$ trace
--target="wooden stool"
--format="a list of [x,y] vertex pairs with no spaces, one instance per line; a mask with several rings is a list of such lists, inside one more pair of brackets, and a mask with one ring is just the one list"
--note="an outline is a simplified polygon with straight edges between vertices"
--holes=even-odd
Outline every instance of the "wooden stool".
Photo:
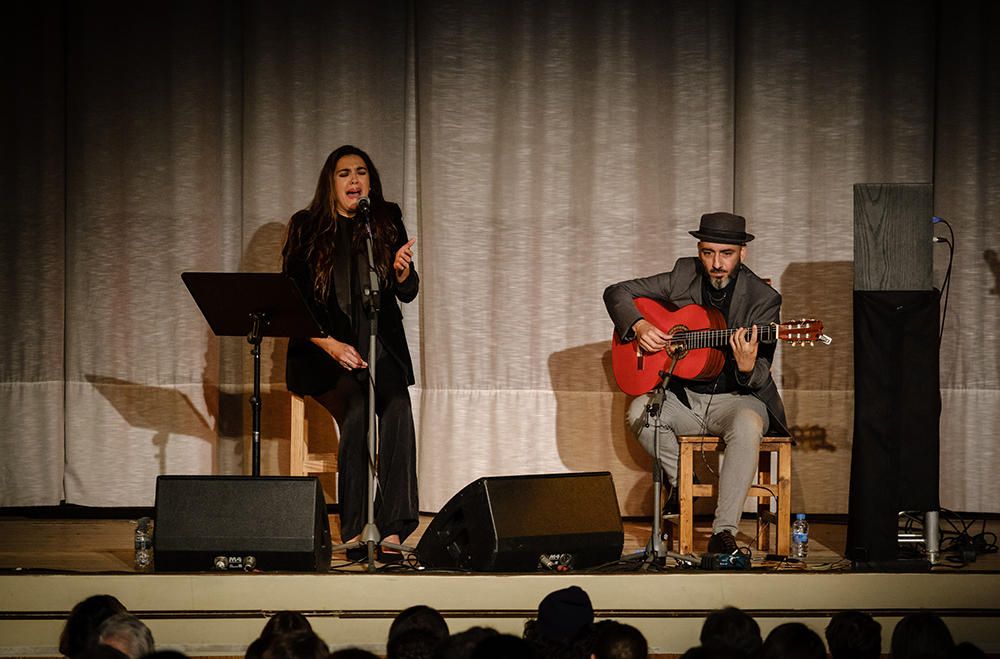
[[[787,556],[790,550],[791,502],[791,437],[764,437],[760,445],[760,452],[757,483],[750,486],[748,496],[757,496],[757,549],[772,551],[767,527],[771,524],[776,524],[776,553]],[[680,448],[678,476],[678,497],[680,508],[680,519],[676,523],[679,527],[679,553],[688,554],[692,553],[693,537],[693,499],[697,497],[710,497],[715,495],[715,484],[694,484],[694,456],[697,451],[718,452],[722,439],[714,436],[678,436]],[[773,471],[771,464],[771,453],[777,453],[777,474]],[[769,503],[771,498],[777,498],[777,513],[771,513]]]
[[303,398],[295,394],[291,394],[290,413],[290,476],[304,476],[313,474],[336,473],[337,469],[337,453],[310,453],[308,443],[308,421],[306,417],[306,406]]

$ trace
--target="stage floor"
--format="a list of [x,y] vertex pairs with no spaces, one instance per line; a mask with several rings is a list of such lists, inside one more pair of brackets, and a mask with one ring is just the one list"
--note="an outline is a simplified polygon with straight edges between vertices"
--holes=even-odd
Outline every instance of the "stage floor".
[[[361,646],[382,654],[389,623],[399,610],[423,602],[444,612],[453,632],[479,624],[518,634],[546,593],[575,583],[589,591],[599,618],[613,618],[635,625],[647,635],[653,654],[679,654],[695,644],[705,613],[728,604],[746,609],[758,619],[764,632],[785,621],[799,620],[822,632],[832,612],[852,608],[870,611],[882,623],[885,652],[894,623],[906,613],[926,607],[944,615],[957,640],[972,640],[989,653],[1000,653],[1000,558],[994,553],[961,568],[944,563],[923,574],[854,573],[841,555],[847,525],[829,521],[811,520],[810,556],[804,564],[767,564],[755,559],[752,571],[708,572],[677,568],[651,572],[621,571],[603,573],[459,574],[394,567],[371,574],[336,557],[331,574],[241,573],[135,574],[132,569],[133,521],[121,519],[42,519],[9,515],[0,517],[0,655],[54,656],[61,623],[74,603],[94,593],[112,593],[150,625],[160,647],[181,649],[193,655],[241,655],[269,612],[291,609],[307,612],[317,630],[334,647]],[[649,521],[627,521],[625,551],[638,551],[648,539]],[[753,542],[754,522],[745,519],[738,540],[742,546]],[[705,548],[708,520],[699,525],[698,548]],[[431,518],[426,516],[409,542],[415,545]],[[335,515],[330,520],[335,538],[338,534]],[[1000,524],[992,520],[986,530],[997,531]]]

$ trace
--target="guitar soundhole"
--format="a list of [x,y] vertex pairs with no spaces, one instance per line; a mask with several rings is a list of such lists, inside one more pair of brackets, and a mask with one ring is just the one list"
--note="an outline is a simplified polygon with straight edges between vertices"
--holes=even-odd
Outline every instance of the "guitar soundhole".
[[[671,343],[667,351],[674,361],[682,359],[687,355],[689,350],[683,342],[677,342],[675,343]],[[689,328],[684,325],[676,325],[671,328],[669,332],[670,334],[675,335],[682,332],[688,332]]]

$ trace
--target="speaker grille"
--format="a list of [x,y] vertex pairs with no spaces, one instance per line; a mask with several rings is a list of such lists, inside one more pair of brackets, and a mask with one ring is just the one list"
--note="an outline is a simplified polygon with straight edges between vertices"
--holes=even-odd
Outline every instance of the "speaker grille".
[[417,547],[417,557],[425,567],[448,567],[480,571],[534,571],[541,555],[572,554],[574,568],[584,568],[616,560],[620,557],[624,541],[623,529],[612,478],[608,472],[595,473],[531,475],[481,478],[465,487],[445,505],[429,526]]
[[212,569],[214,556],[254,556],[259,570],[306,570],[329,569],[331,543],[322,490],[317,478],[291,477],[160,476],[157,481],[156,522],[154,533],[156,571],[195,571]]

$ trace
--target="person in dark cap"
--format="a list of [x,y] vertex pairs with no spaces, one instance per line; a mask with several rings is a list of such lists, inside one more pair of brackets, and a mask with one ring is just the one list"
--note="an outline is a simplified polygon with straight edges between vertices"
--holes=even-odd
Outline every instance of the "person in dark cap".
[[591,635],[594,619],[594,610],[588,594],[578,586],[572,586],[551,592],[539,603],[537,619],[529,620],[525,623],[524,638],[533,646],[536,657],[545,658],[573,659],[579,657],[588,657],[591,652]]
[[[760,343],[756,326],[779,321],[781,296],[743,263],[748,243],[755,237],[746,231],[745,217],[725,212],[703,214],[698,231],[689,231],[697,240],[697,257],[678,258],[672,271],[610,285],[604,292],[604,303],[622,342],[636,341],[642,350],[652,354],[669,347],[671,328],[657,327],[643,317],[633,300],[639,297],[650,298],[673,307],[698,304],[720,312],[728,328],[750,330],[734,332],[724,350],[725,362],[717,376],[708,381],[683,381],[673,377],[659,415],[659,457],[671,488],[676,488],[679,448],[677,435],[711,434],[720,436],[725,443],[725,458],[719,479],[718,498],[708,552],[732,554],[739,551],[735,538],[746,496],[756,470],[760,440],[769,429],[785,432],[786,423],[783,405],[770,372],[775,344]],[[628,411],[628,423],[645,449],[653,453],[654,428],[647,418],[648,393],[633,400]]]

